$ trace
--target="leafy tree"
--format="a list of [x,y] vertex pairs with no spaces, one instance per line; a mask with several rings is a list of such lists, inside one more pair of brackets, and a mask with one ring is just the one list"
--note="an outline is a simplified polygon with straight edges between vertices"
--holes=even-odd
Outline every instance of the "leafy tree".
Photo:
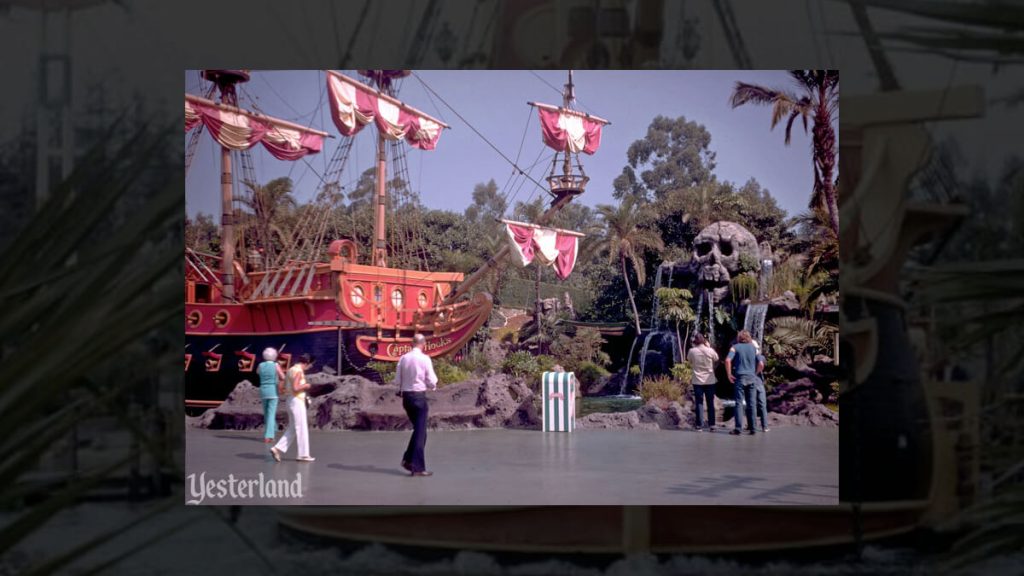
[[[251,182],[244,183],[249,190],[249,195],[242,195],[238,200],[248,211],[248,225],[244,227],[255,231],[258,245],[263,248],[267,266],[273,261],[279,247],[283,247],[286,234],[281,225],[283,216],[295,209],[298,205],[293,195],[293,183],[289,177],[280,177],[262,185]],[[273,239],[276,234],[277,242]]]
[[473,203],[466,208],[464,215],[469,222],[475,224],[484,224],[491,228],[494,227],[494,220],[502,217],[507,207],[507,201],[500,194],[495,181],[491,179],[485,184],[476,184],[472,193]]
[[656,232],[643,226],[648,217],[647,212],[635,196],[626,196],[618,206],[600,205],[597,208],[603,219],[604,230],[603,235],[604,246],[608,251],[609,261],[618,260],[632,310],[637,334],[640,333],[639,315],[632,289],[629,283],[627,271],[627,262],[631,263],[639,285],[643,285],[646,279],[644,250],[664,250],[664,243]]
[[567,370],[575,371],[588,363],[600,366],[607,366],[610,362],[610,356],[601,349],[605,341],[597,330],[590,328],[578,328],[572,338],[564,335],[558,337],[551,347],[551,352]]
[[373,197],[376,192],[376,168],[368,168],[359,177],[353,189],[348,194],[348,199],[350,204],[350,208],[354,211],[363,208],[372,208]]
[[699,186],[712,181],[715,164],[715,153],[710,150],[711,135],[704,126],[683,117],[673,119],[658,115],[652,122],[645,137],[632,143],[627,151],[628,164],[613,182],[615,198],[621,200],[629,195],[644,201],[662,198],[674,189]]
[[185,222],[185,245],[194,250],[216,254],[220,254],[220,231],[212,216],[204,213],[198,213],[195,219],[186,217]]
[[[675,332],[681,360],[686,358],[686,350],[689,337],[689,325],[695,320],[696,316],[689,303],[693,296],[689,289],[665,288],[656,288],[656,297],[659,302],[659,312],[662,319],[673,323]],[[688,325],[685,339],[680,339],[679,325],[684,322]]]
[[730,101],[734,108],[750,103],[772,106],[771,128],[775,127],[784,117],[788,117],[785,130],[785,144],[790,144],[793,124],[797,118],[801,119],[806,133],[809,119],[813,122],[812,146],[814,169],[814,183],[813,194],[809,205],[812,209],[819,206],[826,207],[833,232],[839,235],[838,202],[834,179],[836,162],[837,140],[833,124],[838,119],[839,72],[835,70],[794,70],[790,73],[798,86],[801,94],[782,89],[771,89],[738,81]]

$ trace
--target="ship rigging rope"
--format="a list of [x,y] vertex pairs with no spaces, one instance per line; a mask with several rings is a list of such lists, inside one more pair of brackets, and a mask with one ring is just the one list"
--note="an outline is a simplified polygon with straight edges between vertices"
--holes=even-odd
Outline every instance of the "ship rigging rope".
[[[514,168],[510,173],[509,177],[506,181],[505,185],[502,187],[501,196],[505,206],[502,215],[509,209],[511,201],[508,196],[511,184],[516,175],[516,171]],[[515,163],[518,164],[525,141],[525,140],[533,114],[532,108],[527,108],[527,123],[525,124],[519,148],[517,152]]]
[[464,123],[496,152],[507,162],[520,172],[519,173],[527,178],[531,181],[539,188],[547,193],[548,189],[531,176],[525,172],[513,161],[507,156],[494,144],[489,140],[474,126],[467,120],[441,96],[428,85],[415,71],[411,74],[423,85],[425,89],[432,93]]
[[[549,158],[553,158],[556,154],[545,156],[542,160],[541,157],[547,148],[541,147],[538,152],[537,156],[532,164],[527,169],[526,167],[527,172],[532,172],[534,168],[545,163]],[[514,192],[508,202],[507,208],[512,209],[513,205],[513,201],[517,198],[523,187],[526,181],[526,178],[520,180]],[[527,204],[532,201],[533,197],[536,193],[537,189],[533,188],[529,197],[525,202]]]

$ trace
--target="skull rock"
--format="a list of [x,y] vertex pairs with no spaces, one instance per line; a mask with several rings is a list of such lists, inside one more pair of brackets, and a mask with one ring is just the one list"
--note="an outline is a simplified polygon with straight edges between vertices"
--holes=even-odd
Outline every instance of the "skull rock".
[[714,302],[720,302],[728,295],[730,280],[741,273],[741,255],[746,254],[752,263],[760,264],[760,254],[758,242],[751,232],[737,223],[725,221],[719,221],[706,226],[694,239],[694,253],[691,262],[701,288],[709,291]]

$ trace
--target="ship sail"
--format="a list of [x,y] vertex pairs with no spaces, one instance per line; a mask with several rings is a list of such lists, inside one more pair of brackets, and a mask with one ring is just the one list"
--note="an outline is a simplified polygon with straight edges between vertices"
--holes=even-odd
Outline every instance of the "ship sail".
[[339,131],[346,136],[353,136],[371,122],[376,124],[384,138],[391,140],[404,140],[413,147],[424,150],[433,150],[436,146],[442,130],[447,125],[396,99],[357,81],[334,71],[328,71],[327,87],[330,98],[331,117]]
[[259,142],[273,156],[280,160],[294,161],[310,154],[316,154],[322,149],[325,133],[313,130],[282,120],[258,114],[233,106],[219,103],[186,93],[185,98],[185,132],[191,131],[201,123],[218,143],[226,149],[238,151],[251,149]]
[[538,103],[532,103],[538,110],[540,119],[543,142],[549,147],[559,152],[567,152],[575,154],[582,152],[591,155],[597,151],[600,145],[602,127],[609,121],[591,115],[567,108]]

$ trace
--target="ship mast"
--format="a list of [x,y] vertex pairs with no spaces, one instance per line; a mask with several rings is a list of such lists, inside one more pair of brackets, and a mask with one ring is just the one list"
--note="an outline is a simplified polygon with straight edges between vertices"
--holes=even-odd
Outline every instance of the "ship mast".
[[372,255],[372,266],[387,267],[386,230],[386,177],[386,156],[385,139],[382,130],[377,131],[377,188],[374,206],[374,241]]
[[[223,296],[229,300],[234,300],[234,269],[235,249],[234,236],[233,181],[230,149],[221,145],[221,191],[222,219],[221,233]],[[202,77],[216,84],[220,93],[220,102],[225,105],[238,107],[238,100],[235,85],[249,80],[249,72],[242,70],[205,70]]]
[[[533,223],[542,226],[547,225],[558,212],[575,197],[583,193],[589,178],[582,172],[582,164],[578,173],[573,173],[571,161],[571,151],[567,148],[558,152],[564,153],[563,169],[560,175],[552,174],[548,177],[549,191],[553,198],[550,207]],[[475,285],[485,278],[492,269],[506,259],[512,249],[506,244],[480,268],[463,281],[459,286],[444,302],[450,304],[467,294]],[[564,86],[562,108],[534,102],[527,102],[531,106],[544,110],[572,114],[585,118],[590,121],[605,125],[611,124],[607,120],[592,115],[579,112],[570,107],[575,101],[573,71],[568,70],[568,81]]]

